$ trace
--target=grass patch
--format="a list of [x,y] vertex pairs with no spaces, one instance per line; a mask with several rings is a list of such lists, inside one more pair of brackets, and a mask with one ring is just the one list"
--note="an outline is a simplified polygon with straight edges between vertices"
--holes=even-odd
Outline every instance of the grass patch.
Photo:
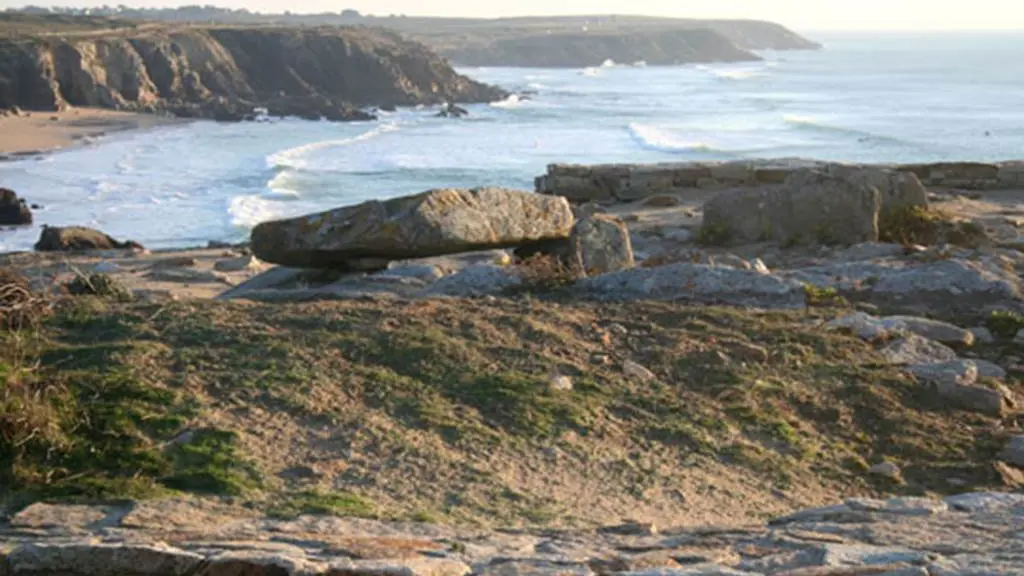
[[352,517],[373,518],[377,516],[374,504],[370,501],[360,496],[347,492],[333,492],[303,491],[298,493],[282,495],[267,511],[268,515],[281,518],[293,518],[303,515],[331,515],[345,517]]
[[[325,514],[458,522],[559,523],[559,510],[579,510],[583,519],[600,513],[601,501],[645,502],[663,486],[679,485],[690,472],[723,465],[750,485],[823,483],[855,494],[879,491],[857,463],[889,460],[899,464],[912,488],[949,491],[938,471],[954,469],[974,486],[985,486],[1001,442],[988,419],[947,409],[899,370],[883,364],[871,346],[854,337],[815,328],[831,314],[822,309],[771,313],[659,303],[602,304],[525,299],[421,301],[384,304],[365,301],[279,305],[211,302],[156,305],[82,296],[54,306],[36,330],[0,333],[6,344],[0,364],[0,477],[7,500],[140,498],[178,492],[230,496],[280,515]],[[632,380],[620,369],[628,359],[658,374],[654,381]],[[316,474],[299,477],[280,473],[316,461]],[[573,390],[551,390],[554,374],[571,377]],[[557,478],[565,494],[551,494],[551,484],[537,478]]]
[[983,225],[975,222],[959,220],[943,212],[919,206],[902,206],[881,212],[879,219],[879,241],[911,245],[933,245],[945,243],[968,247],[976,247],[989,244],[990,239]]
[[1011,311],[993,311],[986,320],[986,326],[996,337],[1004,339],[1012,339],[1022,330],[1024,330],[1024,315]]
[[733,235],[728,226],[722,223],[704,223],[695,235],[695,242],[701,246],[727,246],[732,240]]

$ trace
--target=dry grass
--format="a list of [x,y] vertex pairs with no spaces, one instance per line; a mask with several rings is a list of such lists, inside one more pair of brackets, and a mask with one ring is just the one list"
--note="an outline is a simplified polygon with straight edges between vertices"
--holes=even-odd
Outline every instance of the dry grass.
[[[882,363],[868,344],[814,327],[831,311],[760,314],[726,309],[647,303],[604,305],[523,300],[316,303],[278,306],[237,303],[174,303],[160,307],[84,297],[60,308],[40,332],[29,372],[6,374],[4,407],[0,407],[0,468],[13,499],[139,497],[177,490],[235,495],[280,515],[315,510],[346,514],[492,524],[589,524],[638,515],[672,523],[736,522],[832,501],[837,495],[950,491],[944,479],[953,475],[980,489],[998,484],[990,465],[1003,439],[993,420],[949,410],[920,385]],[[864,469],[884,458],[900,464],[909,483],[901,488],[874,483]],[[628,360],[649,368],[657,378],[643,382],[623,370]],[[573,391],[554,390],[548,385],[555,374],[572,378]]]

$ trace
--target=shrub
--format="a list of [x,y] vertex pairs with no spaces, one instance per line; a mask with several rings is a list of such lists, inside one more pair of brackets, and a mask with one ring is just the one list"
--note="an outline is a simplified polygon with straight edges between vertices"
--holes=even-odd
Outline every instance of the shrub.
[[100,273],[76,274],[75,278],[63,286],[69,294],[76,296],[89,295],[112,298],[122,301],[128,301],[133,299],[132,292],[119,281],[106,274]]

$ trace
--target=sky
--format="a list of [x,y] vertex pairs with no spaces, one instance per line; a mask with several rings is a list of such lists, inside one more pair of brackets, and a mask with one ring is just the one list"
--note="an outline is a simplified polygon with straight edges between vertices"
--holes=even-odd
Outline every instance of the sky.
[[83,6],[124,3],[130,6],[160,7],[187,4],[207,4],[265,12],[304,12],[339,11],[348,7],[366,14],[384,15],[392,14],[489,17],[534,15],[587,14],[630,14],[706,18],[746,18],[772,20],[798,30],[1024,30],[1024,0],[663,0],[490,0],[288,0],[119,0],[0,0],[0,8],[19,6],[28,3],[39,5]]

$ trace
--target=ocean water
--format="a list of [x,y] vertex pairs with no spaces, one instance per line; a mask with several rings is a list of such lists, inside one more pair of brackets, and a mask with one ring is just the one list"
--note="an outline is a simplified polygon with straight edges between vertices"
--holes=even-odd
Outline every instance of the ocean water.
[[[595,163],[801,157],[852,161],[897,162],[964,160],[995,161],[1024,156],[1024,33],[862,34],[808,34],[826,45],[823,51],[765,53],[763,63],[659,67],[608,65],[582,70],[475,68],[460,71],[511,90],[533,92],[532,98],[470,107],[471,117],[456,120],[433,118],[431,109],[401,110],[372,123],[339,124],[286,119],[271,123],[222,124],[196,123],[110,136],[84,146],[35,159],[0,164],[0,183],[46,208],[37,213],[37,224],[94,226],[118,237],[133,239],[153,248],[196,246],[211,240],[241,240],[260,221],[441,187],[507,186],[532,190],[534,178],[553,162]],[[0,250],[28,249],[38,237],[38,227],[0,232]]]

